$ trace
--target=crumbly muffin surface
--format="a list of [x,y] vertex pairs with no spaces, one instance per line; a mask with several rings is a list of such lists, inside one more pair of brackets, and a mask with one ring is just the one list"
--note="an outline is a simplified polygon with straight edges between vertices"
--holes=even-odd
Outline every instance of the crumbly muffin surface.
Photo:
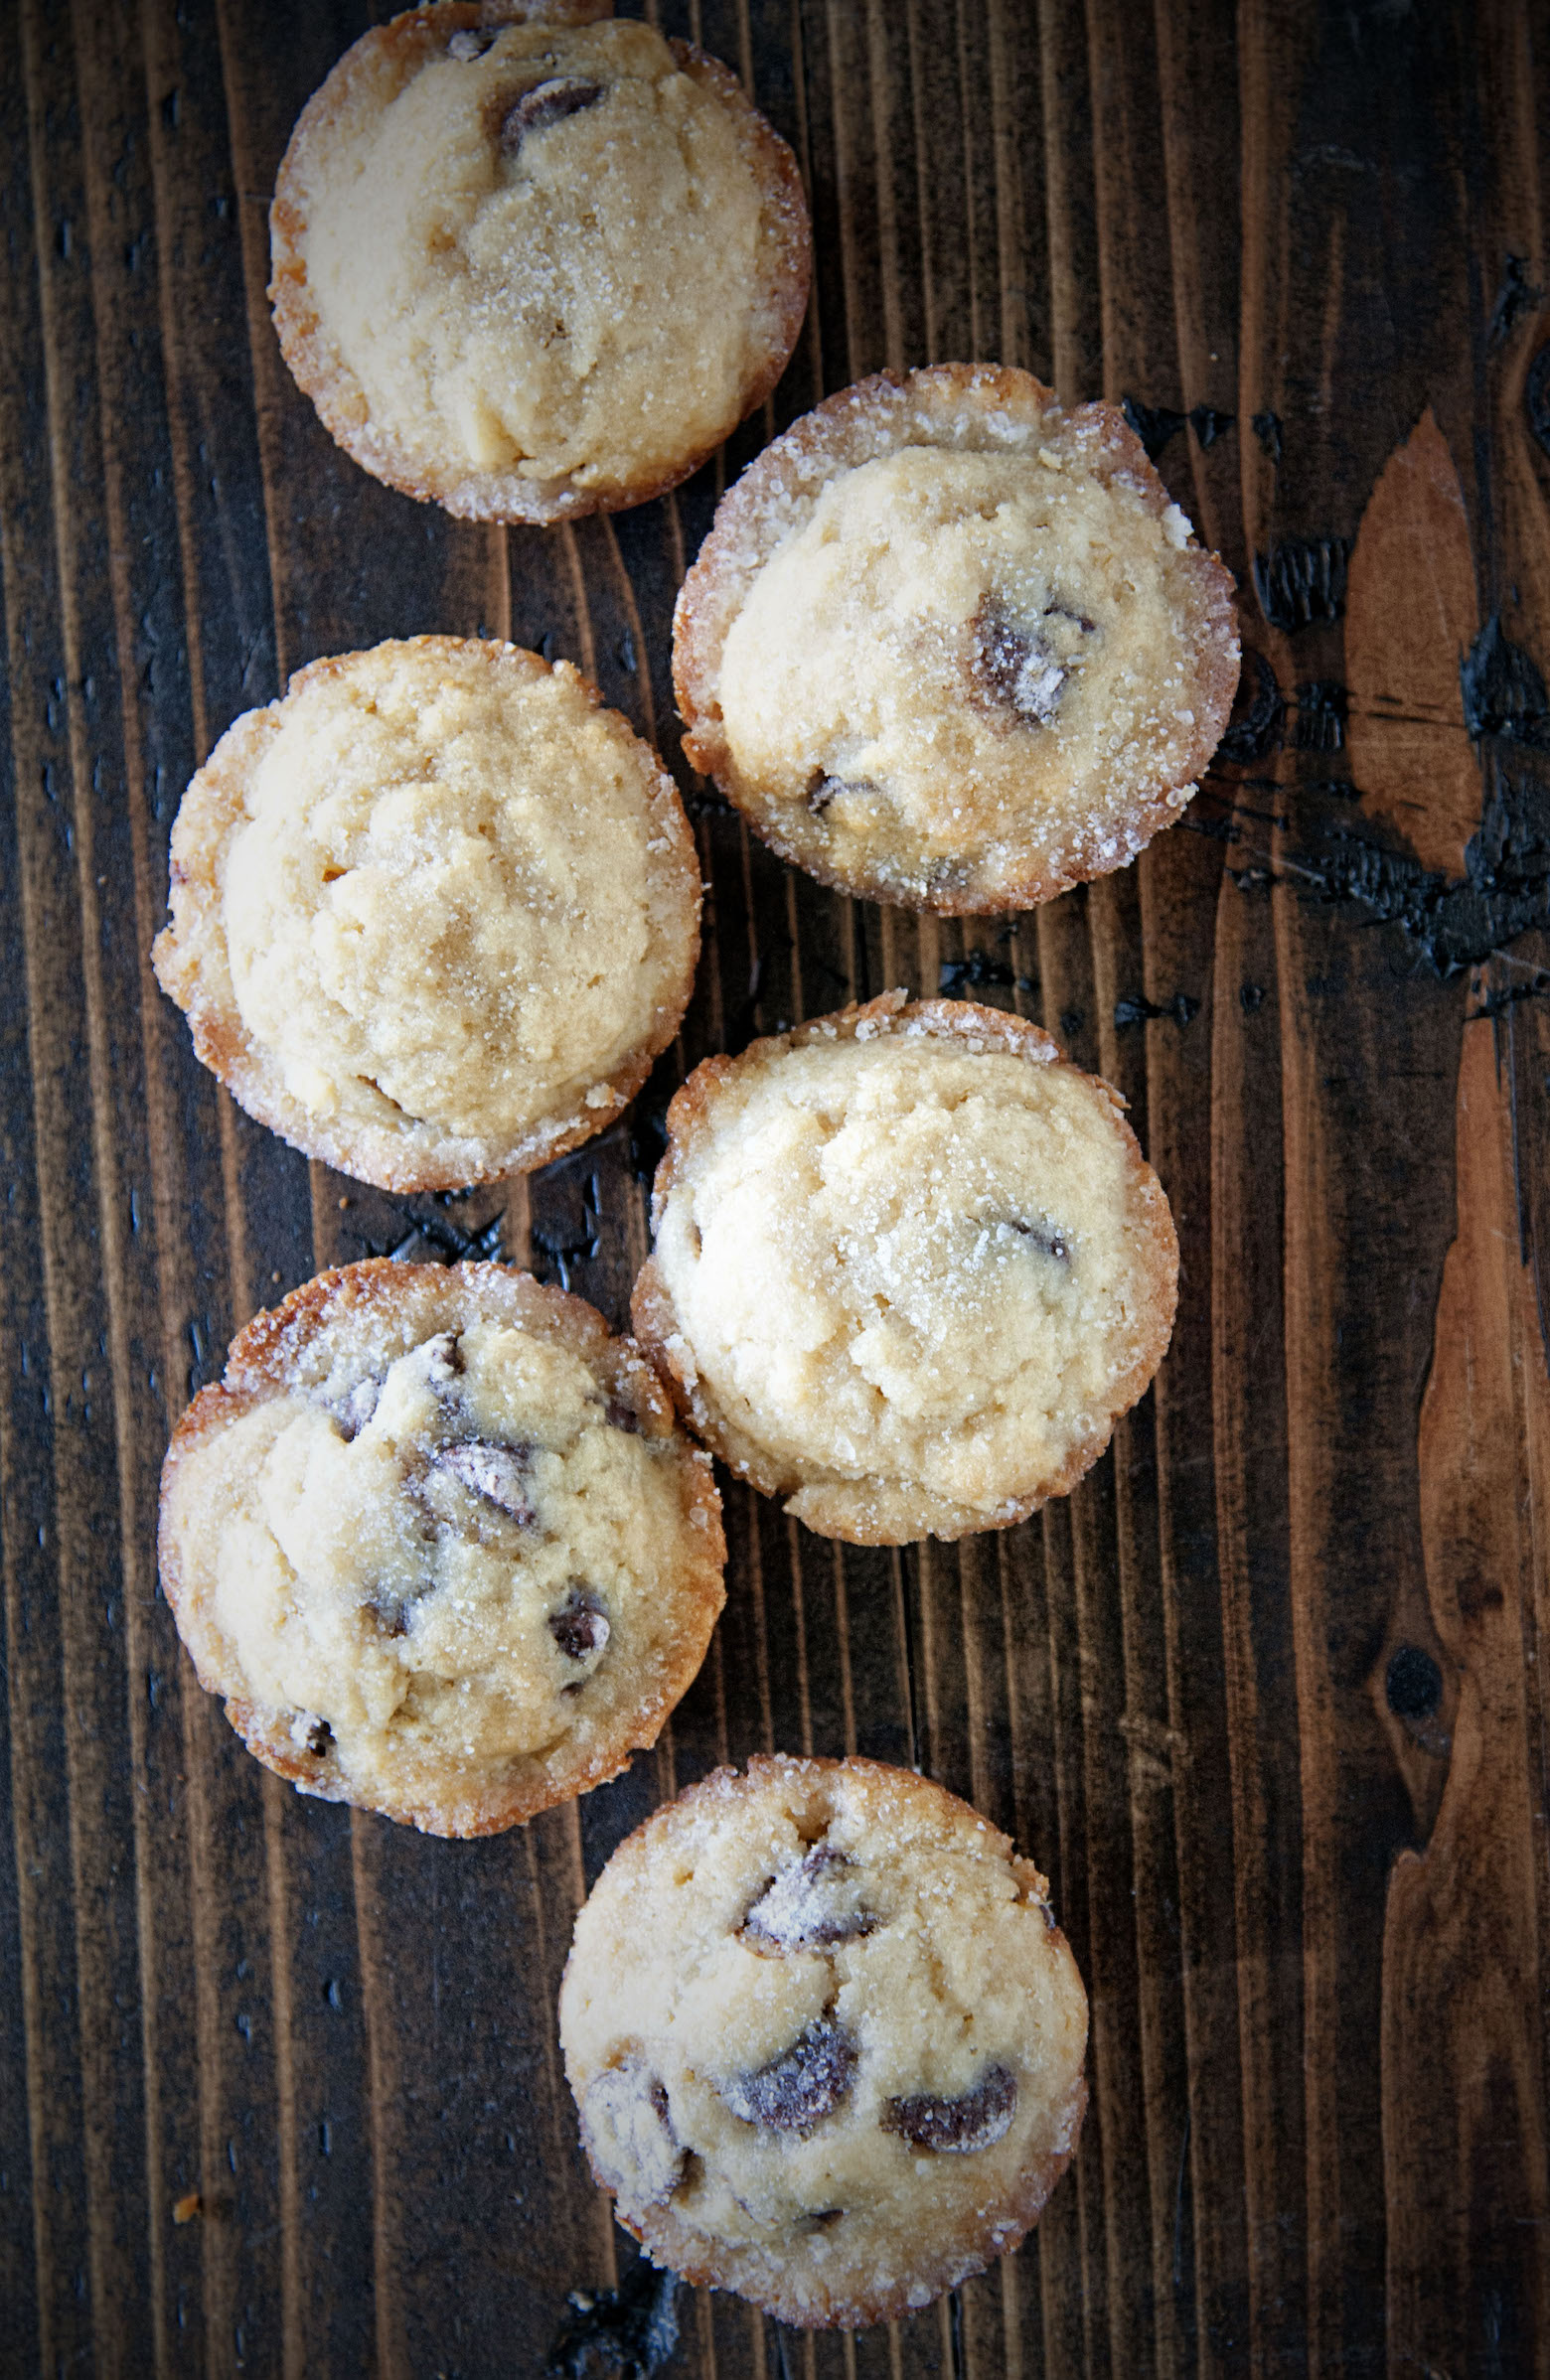
[[611,1120],[678,1025],[698,954],[698,872],[682,805],[656,757],[568,667],[478,640],[425,638],[314,665],[294,677],[285,699],[236,722],[188,791],[173,835],[172,921],[154,953],[162,985],[190,1012],[203,1055],[253,1112],[310,1152],[388,1187],[445,1187],[536,1164]]
[[1099,405],[1068,414],[1027,374],[941,367],[903,382],[867,381],[793,426],[730,493],[681,598],[676,665],[691,753],[784,855],[844,888],[928,908],[958,910],[1020,906],[1128,861],[1187,801],[1225,723],[1238,669],[1227,572],[1201,550],[1121,418]]
[[817,1530],[878,1541],[1002,1526],[1073,1483],[1108,1442],[1114,1418],[1140,1395],[1167,1343],[1177,1255],[1166,1203],[1107,1086],[1069,1066],[1037,1030],[968,1003],[905,1004],[895,996],[700,1069],[669,1114],[673,1142],[657,1186],[655,1251],[637,1293],[636,1330],[667,1370],[688,1413],[717,1451]]
[[795,337],[807,285],[807,224],[793,161],[726,72],[639,22],[524,22],[480,29],[476,10],[439,8],[398,19],[358,43],[303,118],[281,171],[273,222],[277,320],[286,353],[331,425],[369,469],[461,511],[523,520],[635,500],[676,479],[718,443],[774,378]]
[[738,2291],[788,2322],[853,2326],[921,2306],[1022,2237],[1072,2154],[1085,2102],[1086,1996],[1038,1872],[970,1808],[927,1780],[874,1763],[779,1759],[751,1760],[746,1777],[722,1770],[657,1814],[616,1852],[579,1916],[560,2002],[561,2040],[593,2169],[654,2258],[695,2279]]
[[649,1742],[698,1665],[721,1599],[718,1509],[706,1462],[680,1439],[640,1358],[583,1305],[498,1266],[408,1266],[376,1264],[320,1277],[237,1339],[222,1387],[202,1393],[175,1438],[164,1487],[163,1578],[203,1685],[223,1695],[250,1747],[306,1788],[449,1833],[487,1832],[614,1772],[634,1746]]

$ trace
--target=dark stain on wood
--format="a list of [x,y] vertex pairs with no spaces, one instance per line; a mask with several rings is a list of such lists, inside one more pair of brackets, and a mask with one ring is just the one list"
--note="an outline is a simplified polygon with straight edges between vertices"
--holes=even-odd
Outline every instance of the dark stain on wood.
[[1128,394],[1121,399],[1124,416],[1153,462],[1158,462],[1170,442],[1184,426],[1187,416],[1174,408],[1151,406]]
[[1465,725],[1472,739],[1493,735],[1542,748],[1550,748],[1550,709],[1543,675],[1528,652],[1505,637],[1499,613],[1492,613],[1460,666]]
[[1543,299],[1543,289],[1528,279],[1525,258],[1510,252],[1505,258],[1487,329],[1487,345],[1493,349],[1504,345],[1523,318],[1538,311]]
[[1265,759],[1281,740],[1287,708],[1273,666],[1265,656],[1250,649],[1244,655],[1243,673],[1231,720],[1218,749],[1217,760],[1245,767]]
[[1268,625],[1287,633],[1338,620],[1344,608],[1346,569],[1352,539],[1340,536],[1300,536],[1277,539],[1267,551],[1254,553],[1252,583]]
[[568,2312],[548,2352],[544,2370],[551,2380],[651,2380],[671,2362],[680,2340],[678,2301],[682,2285],[672,2273],[656,2271],[643,2256],[633,2264],[618,2291],[572,2292]]

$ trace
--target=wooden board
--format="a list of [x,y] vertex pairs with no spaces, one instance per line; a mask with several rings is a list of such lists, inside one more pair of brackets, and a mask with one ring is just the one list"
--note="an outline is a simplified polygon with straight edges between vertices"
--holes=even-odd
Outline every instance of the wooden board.
[[[1550,1459],[1550,322],[1537,124],[1550,122],[1550,16],[1519,0],[1344,7],[1239,0],[662,0],[654,15],[733,64],[800,156],[813,201],[818,276],[806,332],[773,406],[674,499],[546,534],[463,526],[380,489],[335,450],[284,372],[267,320],[265,203],[295,113],[370,14],[361,0],[11,0],[0,76],[0,546],[5,638],[0,1301],[6,1858],[0,1860],[0,2367],[7,2373],[538,2376],[579,2292],[627,2283],[634,2256],[585,2178],[557,2059],[552,2005],[577,1897],[646,1810],[718,1762],[772,1746],[911,1760],[975,1802],[1042,1861],[1093,1995],[1092,2108],[1076,2168],[1019,2255],[896,2330],[805,2341],[726,2299],[679,2295],[674,2373],[766,2380],[1294,2372],[1509,2375],[1550,2370],[1545,1644]],[[324,1264],[374,1251],[454,1252],[478,1234],[624,1319],[666,1093],[701,1055],[888,985],[969,989],[1037,1017],[1120,1086],[1174,1204],[1184,1253],[1179,1329],[1162,1378],[1079,1493],[1014,1533],[888,1554],[836,1549],[731,1487],[729,1603],[708,1663],[658,1748],[615,1784],[501,1841],[450,1846],[301,1799],[257,1767],[193,1680],[155,1586],[153,1505],[167,1430],[245,1315]],[[671,600],[729,477],[817,396],[880,366],[979,356],[1033,367],[1067,395],[1134,399],[1171,489],[1239,575],[1247,676],[1236,729],[1187,819],[1126,873],[1023,918],[941,924],[845,902],[781,866],[683,770],[668,671]],[[626,1123],[509,1194],[393,1201],[303,1163],[216,1091],[147,970],[180,791],[221,730],[312,657],[429,629],[502,634],[577,661],[681,771],[711,891],[701,980],[681,1041]]]

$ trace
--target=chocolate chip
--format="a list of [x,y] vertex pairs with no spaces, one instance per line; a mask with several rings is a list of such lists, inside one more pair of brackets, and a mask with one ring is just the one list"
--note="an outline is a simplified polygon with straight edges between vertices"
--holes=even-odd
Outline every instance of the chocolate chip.
[[607,1425],[629,1434],[639,1434],[641,1425],[639,1416],[632,1408],[618,1400],[610,1400],[607,1404],[605,1413]]
[[327,1756],[334,1747],[336,1739],[329,1723],[324,1719],[316,1719],[307,1729],[305,1741],[307,1751],[314,1756],[321,1758]]
[[822,817],[836,798],[848,794],[875,794],[879,790],[874,780],[866,779],[844,779],[815,768],[810,774],[804,789],[804,797],[809,811],[816,817]]
[[817,2210],[809,2210],[803,2215],[802,2228],[809,2233],[826,2231],[842,2220],[845,2210],[839,2206]]
[[602,85],[579,77],[563,76],[551,78],[523,93],[504,116],[498,141],[504,154],[515,157],[526,135],[545,128],[593,104],[604,95]]
[[1017,2097],[1016,2082],[1008,2070],[994,2064],[971,2090],[956,2099],[926,2094],[887,2100],[881,2120],[881,2129],[902,2137],[915,2147],[936,2153],[971,2154],[986,2149],[1002,2139],[1011,2124]]
[[1013,1217],[1008,1219],[1012,1229],[1027,1240],[1039,1253],[1067,1264],[1070,1260],[1069,1242],[1061,1232],[1044,1223],[1035,1224]]
[[527,1464],[517,1449],[481,1441],[468,1441],[441,1449],[434,1458],[435,1465],[483,1500],[524,1525],[532,1523],[536,1514],[526,1492]]
[[458,1335],[451,1332],[442,1332],[424,1342],[420,1351],[428,1380],[436,1387],[444,1386],[462,1375],[465,1369]]
[[764,1953],[825,1947],[871,1933],[878,1919],[860,1903],[853,1861],[822,1841],[775,1878],[747,1912],[742,1929],[752,1948]]
[[1039,637],[1018,627],[998,607],[986,602],[971,622],[974,631],[973,671],[978,684],[998,703],[1013,710],[1022,720],[1044,726],[1054,715],[1068,673]]
[[489,31],[462,30],[453,34],[447,44],[448,57],[461,63],[471,62],[485,55],[494,44],[495,34]]
[[365,1606],[371,1613],[383,1635],[391,1639],[402,1639],[408,1632],[410,1603],[418,1598],[407,1598],[380,1588],[368,1595]]
[[562,1653],[571,1660],[580,1661],[605,1649],[612,1631],[601,1599],[591,1587],[574,1583],[564,1604],[548,1615],[548,1627]]
[[595,2079],[586,2091],[583,2103],[583,2126],[594,2164],[602,2178],[630,2206],[660,2204],[674,2193],[684,2175],[687,2156],[674,2135],[666,2089],[638,2057],[628,2057]]
[[370,1376],[354,1384],[339,1404],[332,1409],[345,1442],[351,1442],[372,1419],[380,1398],[383,1383],[379,1376]]
[[719,2087],[722,2098],[741,2121],[779,2131],[805,2132],[833,2113],[850,2092],[858,2053],[847,2033],[827,2015],[809,2025],[794,2045],[764,2068]]

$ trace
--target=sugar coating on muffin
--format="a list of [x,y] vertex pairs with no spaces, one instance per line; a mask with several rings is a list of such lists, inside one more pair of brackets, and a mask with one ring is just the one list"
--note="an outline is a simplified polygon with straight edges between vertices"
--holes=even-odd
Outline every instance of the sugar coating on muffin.
[[285,355],[331,430],[365,466],[399,487],[473,517],[541,521],[641,500],[691,471],[772,387],[800,328],[810,267],[807,217],[794,160],[724,68],[639,22],[555,22],[587,11],[526,11],[537,20],[481,27],[476,6],[419,9],[366,35],[339,65],[301,118],[280,171],[272,219],[275,319]]
[[875,1544],[1005,1526],[1072,1485],[1107,1444],[1115,1418],[1141,1396],[1167,1346],[1176,1290],[1176,1243],[1166,1201],[1108,1085],[1072,1067],[1034,1026],[974,1004],[890,996],[699,1067],[675,1100],[654,1199],[655,1251],[636,1287],[634,1324],[697,1430],[737,1470],[819,1532]]
[[670,1407],[631,1343],[612,1339],[591,1307],[499,1265],[419,1266],[374,1262],[318,1277],[238,1335],[221,1385],[202,1392],[179,1424],[164,1470],[160,1550],[164,1587],[204,1687],[227,1698],[230,1716],[256,1755],[311,1793],[372,1808],[443,1835],[492,1832],[617,1772],[632,1749],[650,1743],[698,1669],[722,1602],[719,1507],[707,1460],[675,1432]]
[[578,1917],[560,2001],[560,2035],[592,2169],[653,2258],[697,2282],[735,2290],[788,2323],[854,2326],[916,2309],[1018,2242],[1072,2156],[1085,2104],[1086,1994],[1037,1870],[971,1808],[928,1780],[871,1762],[773,1758],[718,1772],[651,1819],[615,1853]]
[[674,786],[654,753],[573,669],[490,641],[428,637],[318,663],[296,674],[284,699],[236,721],[189,788],[172,834],[171,922],[153,952],[161,984],[189,1013],[199,1053],[246,1108],[305,1151],[390,1189],[445,1188],[536,1166],[610,1122],[676,1030],[691,988],[698,944],[699,877],[692,836]]
[[1121,415],[1099,404],[1068,412],[1029,374],[991,368],[945,367],[861,383],[791,426],[730,491],[680,596],[674,661],[689,752],[783,855],[843,889],[944,912],[1023,907],[1128,861],[1186,805],[1225,725],[1239,669],[1230,574],[1200,548]]

